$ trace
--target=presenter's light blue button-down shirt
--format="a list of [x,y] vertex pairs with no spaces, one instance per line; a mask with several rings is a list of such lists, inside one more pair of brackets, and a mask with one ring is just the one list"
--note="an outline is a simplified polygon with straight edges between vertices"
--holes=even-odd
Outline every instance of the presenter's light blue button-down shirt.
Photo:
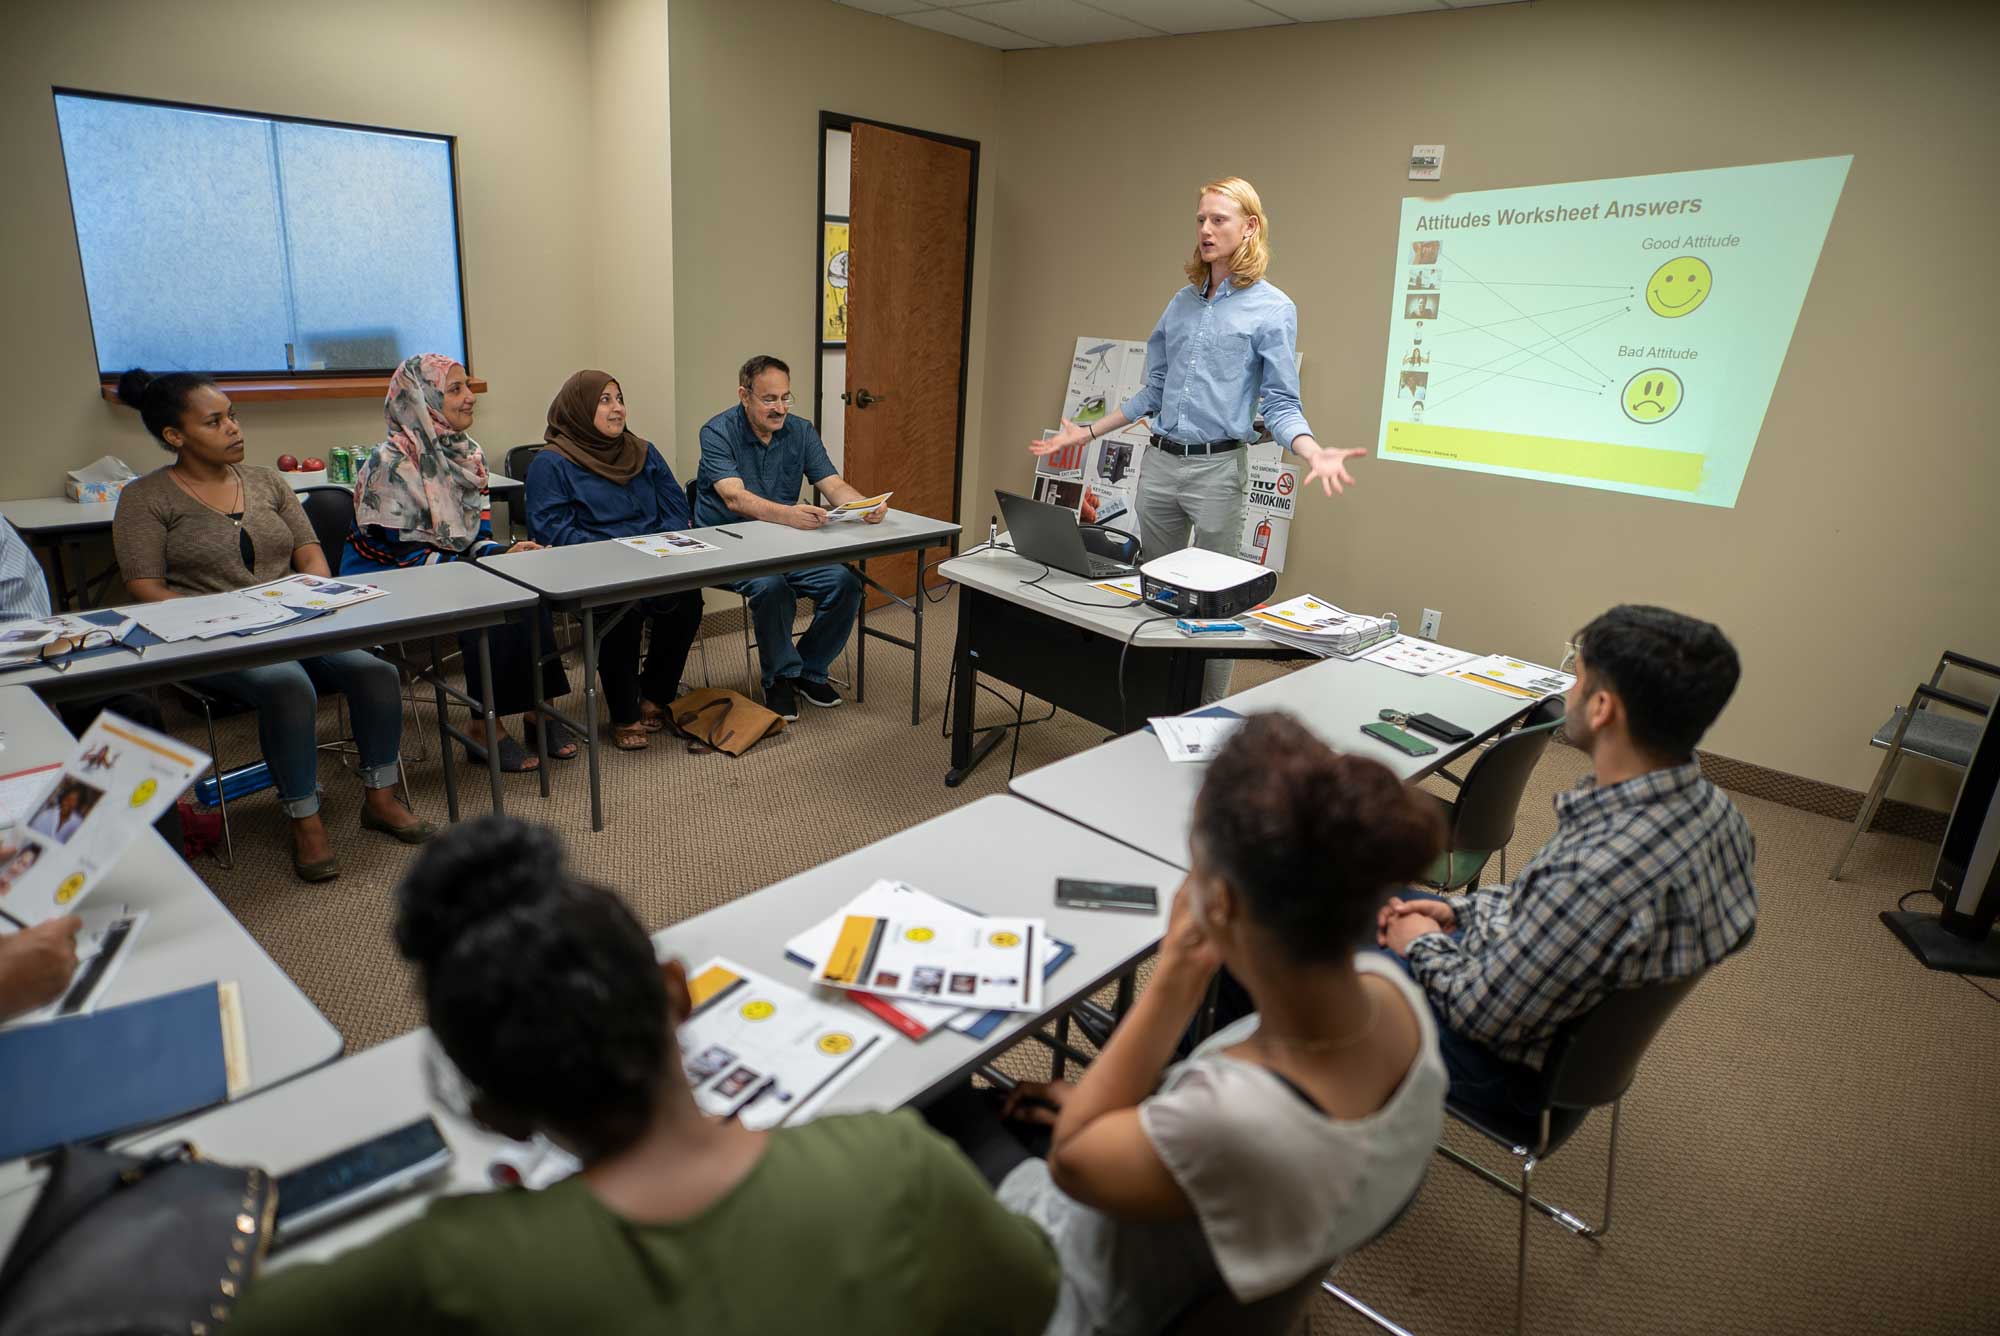
[[1186,444],[1232,439],[1250,441],[1260,392],[1265,421],[1274,438],[1289,448],[1298,436],[1312,434],[1300,408],[1296,353],[1297,313],[1293,301],[1265,280],[1238,289],[1227,279],[1209,300],[1192,283],[1173,296],[1148,339],[1145,380],[1137,393],[1121,407],[1128,419],[1150,418],[1157,433]]

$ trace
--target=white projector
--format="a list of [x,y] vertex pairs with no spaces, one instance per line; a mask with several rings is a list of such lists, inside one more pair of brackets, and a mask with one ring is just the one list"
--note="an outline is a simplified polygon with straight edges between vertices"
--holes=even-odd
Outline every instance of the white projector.
[[1216,552],[1191,547],[1151,560],[1140,567],[1144,601],[1179,616],[1203,619],[1231,617],[1264,601],[1276,587],[1277,573],[1256,564]]

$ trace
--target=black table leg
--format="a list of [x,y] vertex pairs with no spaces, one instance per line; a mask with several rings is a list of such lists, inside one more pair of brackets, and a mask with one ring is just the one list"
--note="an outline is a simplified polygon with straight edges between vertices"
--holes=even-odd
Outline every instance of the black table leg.
[[498,728],[495,711],[494,687],[488,628],[483,627],[478,630],[478,658],[481,670],[486,738],[486,751],[493,812],[497,815],[504,815],[504,799]]
[[448,699],[442,676],[441,657],[438,637],[432,636],[430,640],[430,665],[439,737],[441,769],[446,791],[449,821],[456,823],[460,818],[460,811],[455,762],[451,754],[452,740],[448,718]]

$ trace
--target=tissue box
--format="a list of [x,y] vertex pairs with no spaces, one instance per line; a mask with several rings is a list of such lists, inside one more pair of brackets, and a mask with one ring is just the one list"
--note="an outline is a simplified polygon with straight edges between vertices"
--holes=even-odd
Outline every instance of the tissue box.
[[84,481],[72,477],[65,480],[65,494],[73,501],[84,503],[109,503],[117,500],[129,479]]

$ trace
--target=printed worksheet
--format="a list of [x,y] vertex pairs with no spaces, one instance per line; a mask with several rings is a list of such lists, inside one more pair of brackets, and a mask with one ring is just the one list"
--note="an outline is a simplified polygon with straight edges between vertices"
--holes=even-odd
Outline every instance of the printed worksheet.
[[303,574],[299,574],[240,591],[254,599],[301,611],[328,611],[385,596],[386,591],[362,582]]
[[252,598],[250,589],[211,595],[175,599],[141,605],[129,610],[138,624],[162,642],[173,643],[193,639],[208,639],[279,625],[292,619],[296,614],[279,599]]
[[1382,664],[1413,675],[1425,676],[1455,668],[1470,662],[1479,656],[1413,637],[1399,636],[1363,656],[1366,661]]
[[1447,672],[1447,676],[1466,681],[1498,694],[1524,699],[1537,700],[1565,692],[1576,681],[1572,675],[1501,655],[1489,655]]
[[1171,763],[1197,763],[1211,760],[1247,722],[1241,716],[1185,715],[1170,717],[1156,717],[1148,720]]
[[24,805],[26,817],[0,831],[0,933],[15,931],[74,910],[134,838],[161,815],[210,764],[207,755],[105,710],[96,718],[64,765],[45,773],[37,797]]
[[699,1108],[713,1116],[734,1118],[753,1130],[809,1120],[813,1110],[894,1042],[894,1032],[871,1017],[776,982],[726,958],[715,957],[689,972],[693,1009],[678,1031],[678,1047]]
[[885,507],[894,492],[886,492],[876,496],[845,503],[828,509],[826,513],[826,522],[832,524],[864,521],[868,516]]
[[847,989],[992,1010],[1033,1011],[1041,1007],[1046,926],[1042,919],[967,916],[963,910],[948,914],[921,907],[892,915],[858,912],[849,906],[832,946],[814,970],[813,981]]
[[68,986],[57,999],[36,1010],[22,1014],[6,1025],[22,1025],[92,1012],[131,952],[150,911],[134,910],[127,904],[94,904],[81,912],[82,926],[74,942],[78,961]]
[[655,534],[621,538],[617,541],[637,551],[656,557],[685,556],[719,550],[717,546],[684,532],[664,532]]

